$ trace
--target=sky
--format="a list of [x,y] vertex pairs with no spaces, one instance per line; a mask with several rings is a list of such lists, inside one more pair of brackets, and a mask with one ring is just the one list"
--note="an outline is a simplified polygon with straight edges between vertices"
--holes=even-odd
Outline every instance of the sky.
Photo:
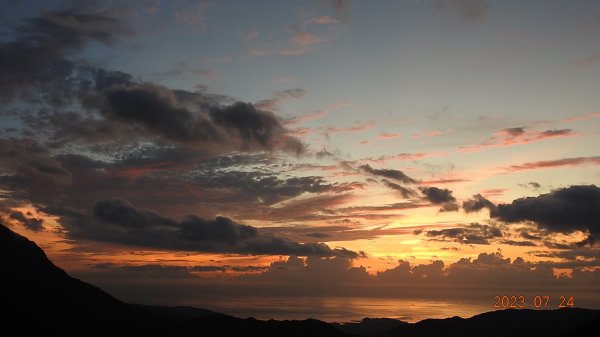
[[[396,1],[320,0],[285,1],[113,1],[2,1],[0,13],[0,222],[37,242],[58,266],[128,302],[174,305],[184,303],[235,312],[238,306],[249,306],[242,314],[279,318],[276,312],[323,317],[340,308],[356,306],[356,315],[407,300],[426,314],[452,316],[493,309],[494,296],[525,296],[530,307],[535,295],[551,296],[554,309],[560,296],[574,296],[576,306],[600,308],[600,94],[600,3],[593,1],[400,0]],[[460,301],[478,304],[477,309],[461,305],[451,306]],[[264,314],[263,305],[279,309]]]

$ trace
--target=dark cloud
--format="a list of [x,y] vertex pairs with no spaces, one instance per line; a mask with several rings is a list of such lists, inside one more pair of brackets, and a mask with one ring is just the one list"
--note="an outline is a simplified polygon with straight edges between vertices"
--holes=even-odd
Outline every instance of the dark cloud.
[[332,235],[326,233],[318,232],[314,232],[310,233],[304,234],[306,236],[318,239],[323,239],[328,238]]
[[44,92],[46,100],[52,103],[58,103],[67,98],[80,83],[71,78],[76,69],[76,62],[68,58],[92,42],[111,43],[117,40],[121,36],[131,33],[131,30],[116,17],[114,12],[88,11],[81,8],[55,12],[47,12],[36,18],[28,19],[25,23],[14,28],[13,33],[13,39],[0,45],[0,97],[5,98],[12,98],[17,94],[25,94],[30,91]]
[[600,238],[600,188],[594,185],[576,185],[565,188],[558,189],[551,192],[537,196],[517,199],[509,204],[501,204],[491,211],[491,217],[510,223],[529,221],[550,232],[570,234],[578,230],[588,234],[588,238],[580,244],[592,244]]
[[117,199],[96,202],[90,215],[66,209],[46,208],[45,211],[61,217],[61,223],[67,228],[68,238],[85,239],[160,249],[241,254],[342,256],[357,257],[357,253],[341,248],[332,249],[322,243],[298,243],[285,238],[272,235],[261,235],[255,227],[237,223],[225,217],[217,217],[213,220],[204,219],[194,215],[187,216],[181,222],[163,217],[153,212],[136,208],[126,201]]
[[257,171],[215,170],[208,169],[192,174],[192,180],[205,188],[223,189],[228,188],[242,195],[254,200],[258,197],[260,201],[267,204],[271,204],[306,193],[342,192],[351,190],[351,186],[345,184],[333,183],[329,183],[322,177],[317,176],[291,177],[285,178],[274,174]]
[[573,248],[573,245],[564,243],[556,242],[550,239],[545,239],[543,242],[544,246],[545,246],[552,249],[569,250]]
[[157,135],[165,139],[179,143],[215,149],[222,153],[234,150],[254,151],[279,149],[297,154],[304,153],[304,146],[299,140],[286,135],[286,130],[273,113],[256,109],[252,104],[239,102],[227,105],[214,104],[214,99],[203,94],[178,90],[172,90],[162,86],[146,83],[112,85],[87,103],[88,108],[100,110],[107,119],[122,123],[138,125],[138,135],[151,137]]
[[456,200],[452,195],[452,191],[448,189],[442,189],[435,187],[421,187],[420,189],[423,194],[431,203],[436,204],[441,204],[449,202],[455,202]]
[[413,197],[417,194],[416,193],[413,189],[402,186],[398,184],[392,182],[386,179],[383,179],[382,181],[386,187],[397,191],[401,194],[403,198],[409,198]]
[[426,236],[436,238],[449,239],[449,240],[464,244],[481,244],[486,245],[490,244],[489,240],[491,239],[498,238],[503,236],[502,231],[497,227],[477,223],[473,223],[464,227],[450,228],[438,230],[431,230],[426,232]]
[[505,134],[512,136],[519,136],[525,134],[525,127],[515,127],[511,128],[507,128],[502,130]]
[[520,236],[525,239],[530,240],[540,240],[543,238],[540,236],[531,234],[531,233],[525,230],[521,230],[523,231],[520,231]]
[[[269,112],[258,110],[248,103],[237,102],[231,105],[222,107],[213,107],[210,111],[211,118],[219,125],[229,130],[233,130],[237,131],[242,142],[241,147],[244,151],[257,147],[264,149],[271,149],[278,144],[274,143],[286,132],[275,115]],[[292,152],[302,152],[303,146],[299,141],[294,140],[296,143],[283,144],[286,149],[293,150]],[[287,138],[288,141],[293,142],[292,138]]]
[[458,211],[460,207],[456,203],[456,199],[452,195],[452,191],[448,189],[442,189],[435,187],[420,187],[421,192],[432,204],[437,205],[443,205],[440,209],[441,212],[445,212]]
[[367,173],[372,175],[390,179],[397,181],[402,183],[413,184],[417,182],[416,180],[408,176],[400,170],[388,169],[374,169],[369,164],[359,166],[359,169]]
[[127,122],[138,123],[168,139],[184,141],[219,141],[218,132],[205,116],[195,116],[188,110],[180,105],[174,92],[164,87],[150,84],[139,84],[124,86],[113,86],[105,93],[106,105],[100,108],[107,117]]
[[59,183],[68,183],[71,179],[71,174],[63,168],[60,162],[51,157],[48,149],[32,141],[20,141],[8,140],[0,138],[0,174],[17,175],[34,181],[45,180],[50,180]]
[[531,241],[525,241],[507,240],[501,240],[500,243],[513,246],[527,246],[534,247],[538,245]]
[[466,213],[470,213],[477,212],[485,208],[492,210],[495,206],[492,202],[488,200],[480,194],[476,194],[470,199],[464,201],[462,207],[463,205],[463,208]]
[[21,224],[29,229],[33,231],[39,231],[43,229],[43,221],[42,219],[34,218],[27,217],[25,214],[19,211],[14,211],[14,210],[9,213],[9,218],[16,220]]
[[[92,42],[111,43],[132,31],[123,23],[122,15],[116,15],[119,11],[104,11],[80,6],[76,9],[46,13],[14,28],[13,40],[0,44],[0,97],[8,100],[27,101],[43,108],[36,112],[30,111],[18,112],[17,116],[28,129],[21,132],[36,136],[47,135],[48,145],[60,147],[102,142],[112,145],[135,144],[141,141],[169,141],[181,145],[199,147],[220,154],[238,150],[251,152],[281,150],[296,154],[304,153],[304,143],[290,136],[274,114],[258,109],[248,103],[239,102],[231,103],[227,97],[183,90],[174,90],[151,83],[141,83],[128,74],[99,68],[76,58],[76,53],[81,51]],[[65,111],[55,108],[78,105],[87,110],[82,112]],[[285,96],[298,96],[304,92],[300,88],[280,93]],[[94,149],[88,144],[87,150]]]
[[132,265],[120,265],[113,263],[99,263],[91,266],[96,278],[97,277],[105,276],[112,279],[118,278],[167,279],[181,279],[192,278],[199,279],[203,273],[223,273],[229,271],[238,272],[259,272],[268,269],[268,266],[252,265],[243,266],[221,265],[196,265],[192,266],[170,265],[154,264]]
[[520,187],[525,188],[531,188],[529,189],[537,190],[541,188],[541,184],[540,184],[536,182],[528,182],[530,183],[522,184],[518,184]]
[[573,129],[554,129],[552,130],[546,130],[542,132],[540,132],[539,137],[542,138],[548,138],[572,134]]
[[455,203],[450,202],[448,203],[444,203],[440,209],[441,212],[451,212],[458,211],[460,207],[459,206],[459,205]]

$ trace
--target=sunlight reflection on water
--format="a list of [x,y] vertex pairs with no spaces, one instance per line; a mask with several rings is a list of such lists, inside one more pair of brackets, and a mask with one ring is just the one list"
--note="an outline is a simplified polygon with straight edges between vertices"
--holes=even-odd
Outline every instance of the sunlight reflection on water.
[[313,318],[329,322],[346,322],[360,320],[365,317],[384,317],[397,319],[408,322],[416,322],[428,318],[444,318],[456,316],[469,317],[484,312],[492,310],[491,306],[478,303],[423,300],[414,299],[348,298],[333,297],[325,298],[292,298],[239,298],[217,303],[194,302],[189,304],[199,307],[203,307],[220,312],[243,318],[252,317],[259,319],[300,319]]

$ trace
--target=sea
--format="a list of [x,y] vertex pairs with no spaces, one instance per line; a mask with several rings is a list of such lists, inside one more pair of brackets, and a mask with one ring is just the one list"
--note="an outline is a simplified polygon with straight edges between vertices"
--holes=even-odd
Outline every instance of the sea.
[[216,303],[214,301],[206,302],[196,300],[192,303],[185,303],[196,307],[204,308],[242,318],[252,317],[263,320],[273,319],[280,320],[301,320],[309,318],[318,319],[327,322],[354,322],[359,321],[366,317],[375,318],[391,318],[409,322],[417,322],[429,318],[445,318],[457,316],[467,318],[484,312],[493,311],[492,302],[485,304],[478,302],[438,301],[411,299],[365,298],[343,297],[295,297],[263,298],[248,297],[244,298],[236,298]]

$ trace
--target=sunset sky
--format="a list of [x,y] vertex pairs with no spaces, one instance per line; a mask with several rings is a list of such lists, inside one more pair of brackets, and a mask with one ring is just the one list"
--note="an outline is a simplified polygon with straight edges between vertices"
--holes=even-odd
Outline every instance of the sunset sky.
[[[495,295],[574,295],[578,306],[600,308],[600,7],[599,1],[400,0],[396,1],[307,0],[299,1],[114,1],[2,1],[0,12],[0,221],[43,247],[53,262],[73,275],[98,286],[125,301],[159,304],[186,304],[235,312],[236,305],[281,305],[280,298],[322,298],[322,315],[359,301],[361,314],[374,302],[407,299],[436,315],[471,314],[466,308],[438,308],[426,301],[471,301],[491,311]],[[298,316],[316,315],[310,309]]]

